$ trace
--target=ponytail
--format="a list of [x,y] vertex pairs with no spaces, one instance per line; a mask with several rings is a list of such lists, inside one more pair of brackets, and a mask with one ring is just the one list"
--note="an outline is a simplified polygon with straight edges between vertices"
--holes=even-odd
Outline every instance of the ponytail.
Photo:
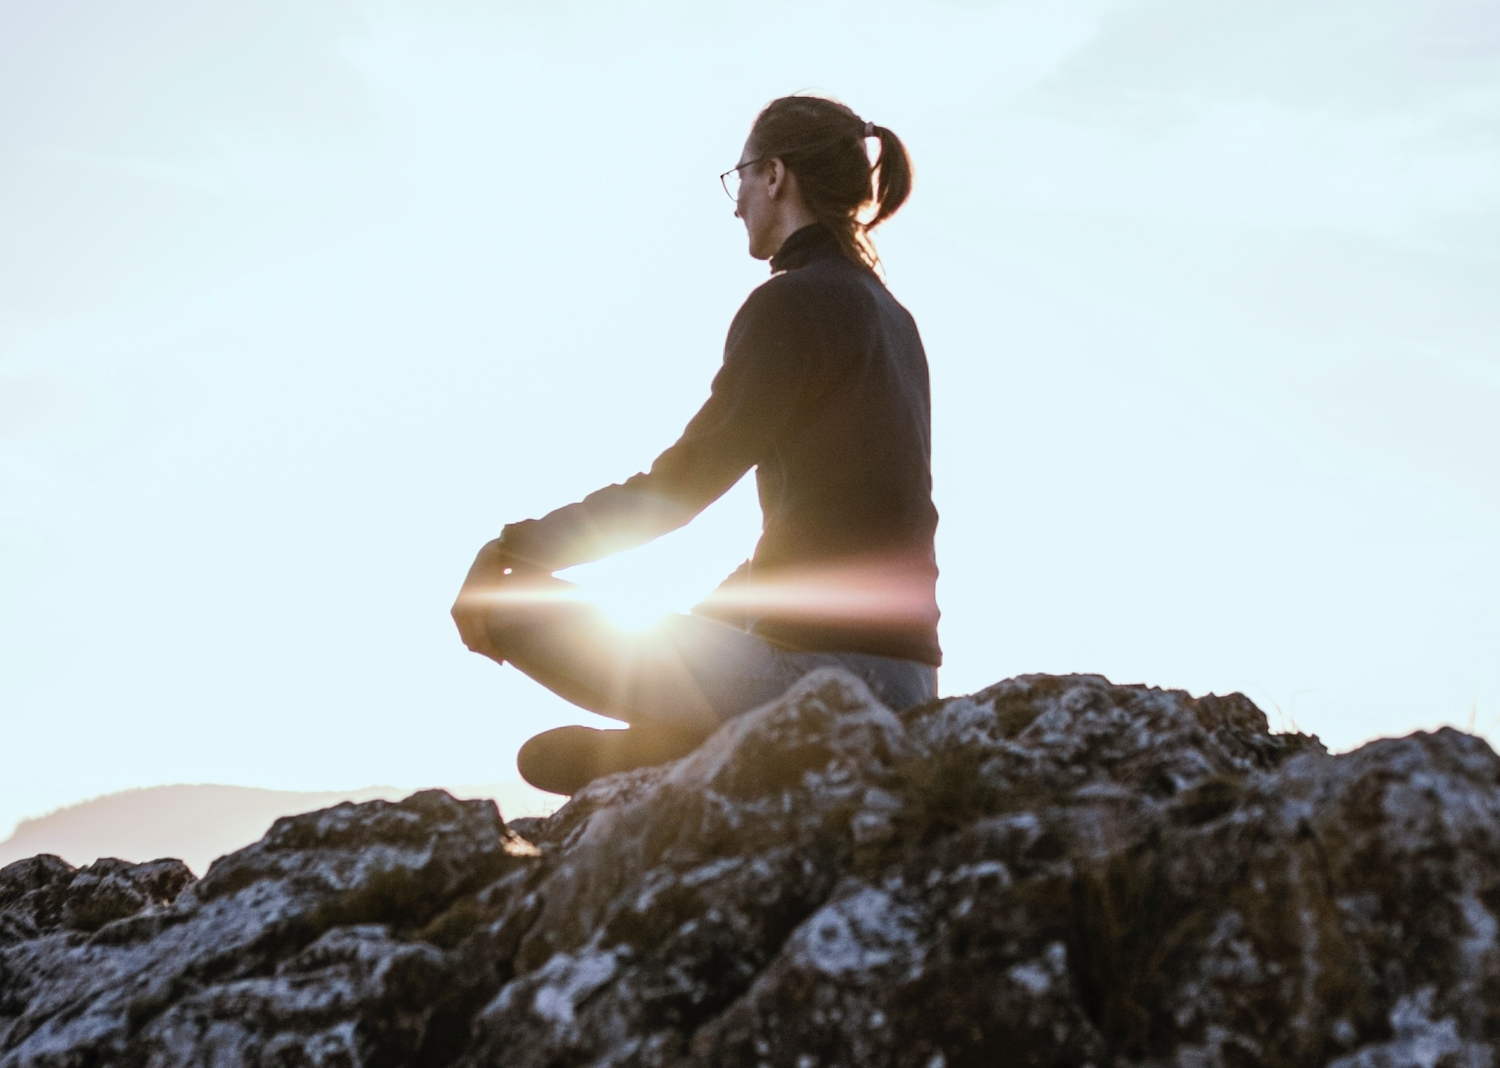
[[873,228],[895,213],[905,202],[910,194],[912,183],[912,171],[909,157],[902,142],[891,130],[881,126],[874,126],[873,131],[880,144],[880,151],[877,165],[876,213],[865,226],[866,230]]
[[[889,129],[866,122],[845,105],[825,97],[798,95],[775,99],[762,110],[751,129],[750,142],[754,155],[762,160],[777,158],[796,176],[803,199],[818,222],[834,234],[847,258],[874,270],[880,260],[868,233],[895,213],[908,199],[913,181],[910,159],[900,139]],[[872,165],[866,145],[872,137],[880,142],[877,161]]]

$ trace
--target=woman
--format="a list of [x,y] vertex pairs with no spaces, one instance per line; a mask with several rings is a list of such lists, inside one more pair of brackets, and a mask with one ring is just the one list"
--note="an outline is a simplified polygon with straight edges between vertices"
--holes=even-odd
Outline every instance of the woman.
[[[829,98],[790,96],[773,101],[757,116],[738,164],[721,178],[747,230],[751,257],[770,260],[773,277],[754,291],[734,318],[710,397],[677,441],[645,472],[535,520],[511,524],[475,558],[452,613],[468,648],[514,666],[568,700],[630,725],[621,732],[568,726],[539,735],[523,745],[517,760],[524,778],[544,790],[570,794],[598,775],[673,759],[690,751],[727,719],[774,699],[809,670],[837,664],[862,677],[888,706],[903,708],[935,697],[939,654],[930,467],[930,403],[926,360],[914,320],[886,291],[868,234],[903,204],[912,185],[909,160],[899,138]],[[730,488],[755,466],[764,528],[754,556],[689,616],[674,616],[645,636],[620,631],[551,572],[634,546],[682,526]],[[878,163],[872,166],[866,145],[878,138]]]

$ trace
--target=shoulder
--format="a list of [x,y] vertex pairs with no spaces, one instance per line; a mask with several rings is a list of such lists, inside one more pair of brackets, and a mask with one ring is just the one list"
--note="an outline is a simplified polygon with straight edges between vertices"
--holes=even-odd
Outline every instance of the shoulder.
[[878,301],[892,299],[874,273],[842,260],[823,260],[774,275],[751,292],[736,318],[747,321],[801,319],[810,318],[823,321],[845,315],[857,315],[869,312]]
[[730,327],[730,341],[783,331],[796,326],[807,317],[809,292],[795,276],[798,272],[786,272],[775,275],[752,290],[734,317]]

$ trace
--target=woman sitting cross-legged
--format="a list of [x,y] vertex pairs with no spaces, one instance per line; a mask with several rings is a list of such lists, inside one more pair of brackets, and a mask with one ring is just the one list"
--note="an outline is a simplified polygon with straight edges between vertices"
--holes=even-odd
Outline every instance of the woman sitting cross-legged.
[[[928,367],[915,322],[884,286],[868,232],[899,209],[911,187],[910,162],[899,138],[829,98],[793,96],[775,100],[757,116],[738,164],[721,178],[747,228],[750,256],[770,261],[772,277],[752,292],[730,325],[723,362],[708,399],[678,440],[644,472],[537,519],[513,523],[480,550],[454,605],[453,616],[468,648],[518,669],[572,703],[629,724],[622,732],[568,726],[536,736],[523,746],[517,760],[523,777],[541,789],[570,795],[598,775],[676,759],[694,748],[727,719],[773,700],[815,667],[839,665],[862,677],[887,705],[899,709],[934,698],[941,655],[937,639]],[[637,545],[685,525],[753,468],[756,474],[764,526],[754,556],[688,616],[674,616],[644,635],[618,629],[552,572]],[[875,165],[866,146],[879,141]]]

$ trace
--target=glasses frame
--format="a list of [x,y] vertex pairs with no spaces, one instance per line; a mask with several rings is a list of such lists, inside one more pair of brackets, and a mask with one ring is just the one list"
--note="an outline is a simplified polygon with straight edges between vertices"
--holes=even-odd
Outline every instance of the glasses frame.
[[737,189],[740,181],[738,174],[746,167],[752,166],[765,161],[768,157],[762,157],[741,163],[720,174],[719,179],[726,194],[733,202],[738,203],[737,193],[730,190],[727,183],[728,174],[737,174]]

